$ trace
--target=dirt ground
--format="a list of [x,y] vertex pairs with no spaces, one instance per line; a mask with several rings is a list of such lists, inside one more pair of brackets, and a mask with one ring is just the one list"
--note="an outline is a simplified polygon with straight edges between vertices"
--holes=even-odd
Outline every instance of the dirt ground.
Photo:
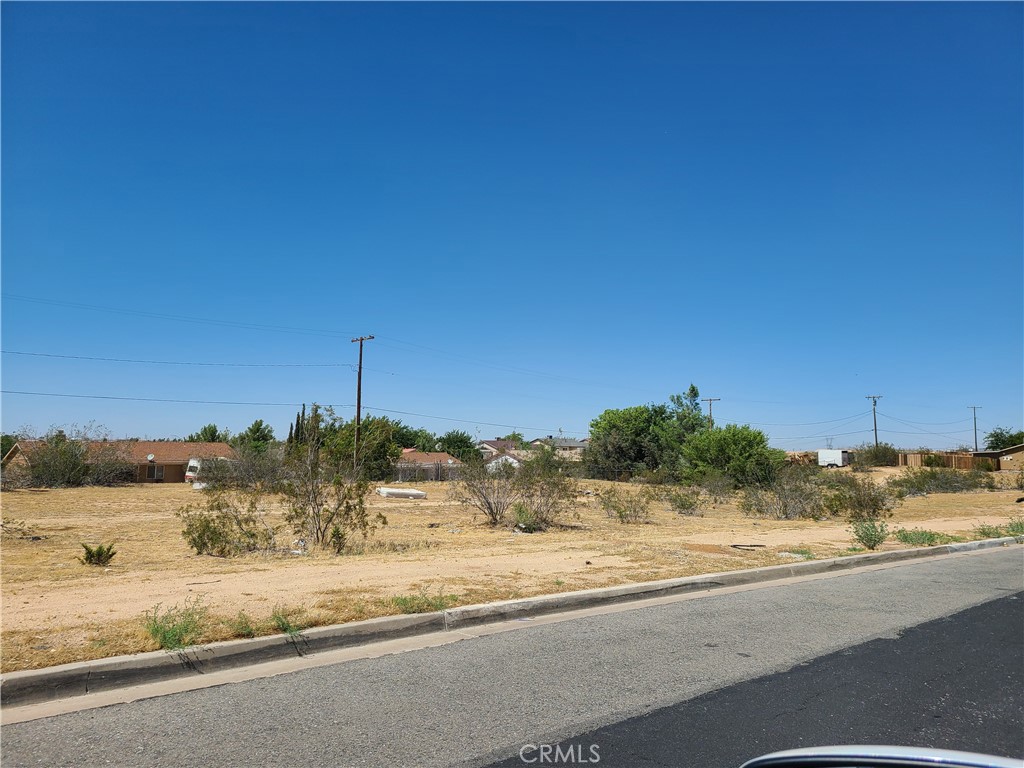
[[[447,483],[422,483],[411,486],[427,491],[426,500],[370,499],[371,510],[383,512],[389,522],[366,541],[365,552],[341,557],[292,551],[292,537],[282,529],[278,537],[279,553],[227,559],[195,555],[183,539],[176,510],[202,496],[188,485],[140,485],[127,487],[5,492],[0,496],[4,521],[21,520],[30,528],[28,537],[4,536],[0,550],[2,590],[0,666],[4,672],[158,648],[142,626],[145,613],[198,600],[208,610],[202,640],[211,641],[244,635],[281,631],[271,618],[276,613],[297,627],[336,623],[402,612],[394,597],[439,598],[458,605],[849,554],[854,544],[848,524],[832,521],[775,521],[745,517],[733,503],[722,504],[698,517],[684,517],[656,504],[649,524],[624,525],[606,516],[593,496],[579,496],[576,513],[557,529],[531,535],[488,527],[480,516],[450,500]],[[889,527],[923,528],[971,539],[977,524],[1003,525],[1020,511],[1017,491],[966,493],[911,498],[896,509]],[[80,564],[81,544],[116,543],[117,555],[106,568]],[[736,549],[736,545],[762,545],[751,549]],[[882,548],[902,548],[892,540]],[[278,509],[270,517],[280,523]]]

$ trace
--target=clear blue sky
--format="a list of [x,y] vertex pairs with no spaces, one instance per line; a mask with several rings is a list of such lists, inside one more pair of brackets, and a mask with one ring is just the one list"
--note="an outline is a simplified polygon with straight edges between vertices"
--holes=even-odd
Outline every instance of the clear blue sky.
[[[439,433],[457,427],[485,440],[511,431],[581,437],[602,410],[664,400],[694,382],[714,403],[716,421],[759,424],[783,449],[854,445],[871,437],[870,394],[880,394],[880,437],[901,446],[945,447],[973,441],[970,405],[978,405],[979,431],[1024,424],[1022,3],[276,4],[3,3],[2,12],[2,381],[4,391],[287,405],[190,404],[3,394],[2,429],[96,422],[116,436],[183,436],[211,421],[237,432],[261,417],[283,438],[300,402],[334,403],[348,419],[354,414],[356,335],[375,334],[365,349],[363,407]],[[14,352],[179,362],[322,365],[302,368],[163,365],[18,355]]]

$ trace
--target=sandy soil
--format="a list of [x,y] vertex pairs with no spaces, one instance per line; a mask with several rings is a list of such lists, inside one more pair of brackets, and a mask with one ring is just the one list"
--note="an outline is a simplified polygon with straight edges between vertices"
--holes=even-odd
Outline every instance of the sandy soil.
[[[650,524],[623,525],[605,515],[593,497],[581,496],[565,527],[537,535],[487,527],[478,515],[450,500],[446,484],[416,484],[429,493],[424,501],[371,498],[371,507],[384,513],[390,522],[370,538],[362,555],[293,554],[291,536],[279,533],[279,553],[228,559],[195,555],[182,538],[177,509],[200,500],[200,494],[186,485],[142,485],[123,488],[4,492],[0,497],[4,520],[23,520],[32,537],[4,536],[2,544],[2,670],[9,671],[157,648],[141,623],[145,613],[199,599],[208,611],[204,641],[239,636],[239,611],[258,634],[277,631],[271,617],[276,612],[300,627],[398,613],[393,596],[443,597],[452,605],[772,564],[809,556],[824,557],[846,554],[853,543],[848,525],[831,522],[756,520],[743,516],[734,504],[724,504],[698,517],[683,517],[656,505]],[[1018,491],[1001,491],[913,498],[897,509],[890,527],[919,527],[970,538],[975,524],[1003,525],[1021,509],[1014,504]],[[108,568],[80,564],[80,543],[116,542],[118,553]],[[737,550],[733,544],[763,544],[755,550]],[[270,520],[280,522],[280,510],[270,510]]]

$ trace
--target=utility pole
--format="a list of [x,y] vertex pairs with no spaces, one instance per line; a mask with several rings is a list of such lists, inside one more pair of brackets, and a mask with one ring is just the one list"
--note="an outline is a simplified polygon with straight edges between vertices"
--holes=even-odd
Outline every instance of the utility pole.
[[878,449],[878,440],[877,417],[876,408],[877,404],[877,400],[882,398],[882,395],[867,395],[865,399],[872,399],[872,409],[874,428],[874,440],[875,448]]
[[714,424],[713,422],[712,409],[712,403],[716,401],[720,401],[722,398],[702,398],[702,401],[708,402],[709,410],[709,414],[708,418],[709,424],[709,428],[713,428]]
[[977,423],[977,418],[976,411],[982,407],[978,406],[967,406],[973,411],[974,425],[974,451],[978,452],[979,448],[978,446]]
[[361,381],[363,357],[363,342],[374,339],[373,334],[352,339],[353,343],[359,342],[359,356],[357,374],[357,397],[355,423],[354,450],[353,457],[354,464],[353,468],[354,472],[358,470],[358,456],[360,432],[361,414]]

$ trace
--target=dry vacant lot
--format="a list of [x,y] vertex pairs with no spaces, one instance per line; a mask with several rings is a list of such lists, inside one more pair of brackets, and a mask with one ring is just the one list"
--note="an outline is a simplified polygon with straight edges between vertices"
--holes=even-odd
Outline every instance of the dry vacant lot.
[[[847,524],[841,522],[775,521],[745,517],[733,503],[722,504],[699,517],[683,517],[656,505],[650,524],[624,525],[606,516],[593,496],[580,496],[576,514],[559,529],[531,535],[488,527],[480,516],[450,500],[447,484],[415,484],[429,493],[426,500],[370,499],[371,509],[384,512],[389,522],[369,539],[364,553],[340,557],[290,552],[226,559],[195,555],[183,540],[176,510],[201,496],[188,485],[143,485],[126,487],[3,492],[1,498],[4,520],[23,520],[30,528],[31,537],[4,536],[2,548],[2,670],[11,671],[158,648],[141,623],[145,613],[160,605],[164,609],[198,599],[208,610],[203,641],[238,637],[247,622],[257,634],[281,631],[271,618],[275,613],[297,627],[348,621],[410,610],[401,597],[439,598],[455,605],[766,565],[847,554],[854,543]],[[913,497],[896,509],[890,527],[919,527],[973,539],[976,524],[1003,525],[1022,508],[1014,504],[1018,490]],[[118,554],[106,568],[80,564],[81,545],[115,542]],[[278,543],[288,548],[293,537],[281,531]],[[752,550],[736,549],[736,545],[764,545]],[[585,487],[598,490],[602,483],[588,482]],[[891,540],[884,548],[902,547]]]

